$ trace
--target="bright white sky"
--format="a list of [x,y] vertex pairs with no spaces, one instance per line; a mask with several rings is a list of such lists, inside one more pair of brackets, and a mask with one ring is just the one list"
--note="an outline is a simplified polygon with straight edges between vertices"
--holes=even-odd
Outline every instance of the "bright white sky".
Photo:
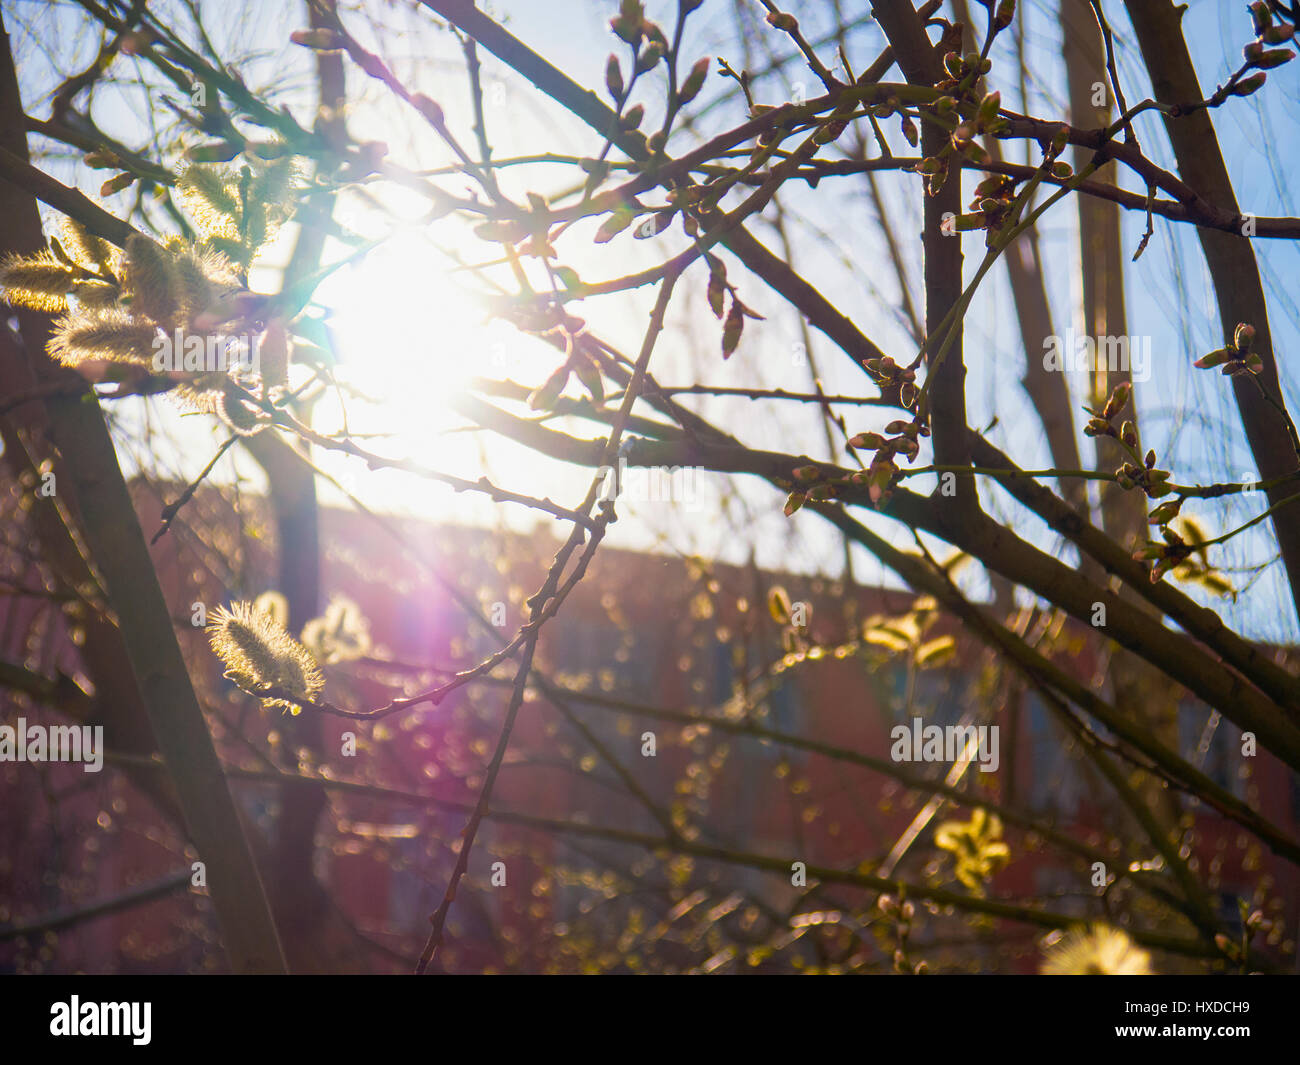
[[[366,442],[374,450],[473,478],[485,472],[504,487],[572,504],[582,496],[590,475],[460,427],[444,400],[475,374],[539,383],[557,363],[551,348],[501,325],[488,325],[474,277],[449,269],[447,251],[475,262],[493,253],[451,218],[427,230],[411,227],[319,289],[319,301],[330,310],[345,380],[383,402],[348,404],[353,432],[392,434]],[[1141,393],[1144,436],[1185,482],[1239,479],[1250,467],[1230,391],[1221,376],[1189,370],[1191,359],[1219,345],[1217,316],[1193,230],[1157,222],[1155,239],[1128,275],[1130,330],[1151,340],[1156,376]],[[838,572],[840,548],[825,526],[808,514],[787,522],[777,493],[754,482],[717,515],[722,479],[705,479],[705,505],[693,510],[661,504],[626,505],[610,541],[625,546],[668,548],[741,562],[753,544],[765,567]],[[896,280],[887,265],[859,179],[788,192],[798,267],[888,351],[910,357],[910,343],[899,321]],[[808,389],[808,370],[790,358],[800,329],[783,304],[735,266],[743,297],[770,321],[750,324],[737,356],[724,364],[718,351],[718,325],[703,307],[704,268],[689,272],[652,367],[661,382]],[[971,424],[1001,418],[991,437],[1028,465],[1047,462],[1041,431],[1018,384],[1025,356],[1009,305],[1005,274],[997,270],[966,320]],[[1279,178],[1295,161],[1299,63],[1270,75],[1268,90],[1219,114],[1218,126],[1243,206],[1263,214],[1296,214],[1294,195]],[[213,38],[222,55],[257,55],[241,68],[250,85],[280,84],[305,123],[314,97],[309,53],[288,43],[288,33],[304,24],[299,3],[252,4],[253,14],[231,25],[232,3],[206,4]],[[606,55],[620,45],[606,28],[615,0],[492,0],[515,34],[586,86],[601,86]],[[498,157],[537,151],[593,152],[598,138],[484,54],[488,131]],[[449,35],[429,32],[429,14],[372,4],[389,27],[385,57],[407,84],[440,100],[462,142],[472,144],[462,56]],[[373,507],[449,520],[531,527],[536,517],[403,474],[368,472],[356,461],[323,455],[320,462]],[[53,47],[61,71],[83,67],[98,42],[50,32],[50,21],[79,26],[81,15],[20,2],[6,11],[31,109],[45,114],[52,74],[42,50]],[[366,93],[348,122],[354,137],[385,140],[394,159],[411,168],[442,166],[449,158],[410,114],[349,64],[349,89]],[[693,405],[755,444],[826,456],[823,435],[811,408],[701,399]],[[1186,24],[1208,90],[1235,68],[1250,27],[1243,5],[1192,3]],[[629,232],[600,248],[577,228],[559,246],[561,260],[588,281],[625,274],[678,249],[669,237],[634,242]],[[1258,241],[1286,383],[1296,406],[1292,352],[1300,333],[1290,282],[1300,265],[1294,245]],[[198,418],[179,419],[156,400],[147,416],[173,433],[173,453],[123,456],[177,476],[195,476],[221,441],[220,428]],[[1058,30],[1033,6],[1028,11],[1031,113],[1063,113]],[[1062,332],[1066,310],[1078,306],[1077,275],[1067,255],[1076,216],[1068,200],[1041,223],[1052,305]],[[1295,621],[1279,607],[1277,566],[1239,604],[1216,604],[1234,625],[1267,639],[1295,638]],[[649,290],[574,306],[604,338],[634,353],[653,293]],[[919,290],[919,211],[914,180],[886,174],[891,220],[908,247],[913,293]],[[688,56],[721,55],[742,66],[744,50],[708,12],[731,5],[709,0],[687,34]],[[384,192],[388,217],[353,200],[340,203],[338,219],[371,237],[418,216],[419,206]],[[539,166],[503,171],[503,188],[519,201],[528,189],[554,195],[573,179],[569,168]],[[104,125],[128,143],[140,143],[143,120],[137,96],[121,94],[95,108]],[[813,348],[828,391],[862,392],[862,376],[820,339]],[[275,288],[294,233],[291,226],[253,275],[254,287]],[[1239,566],[1268,557],[1271,544],[1261,535],[1239,537],[1222,557]],[[850,40],[849,55],[859,69],[876,56],[881,37],[867,24]],[[1207,522],[1216,534],[1257,514],[1259,504],[1234,502]],[[51,170],[93,194],[106,173],[53,161]],[[1135,45],[1120,37],[1120,77],[1127,86],[1143,85]],[[1155,122],[1139,127],[1145,149],[1164,164],[1170,162],[1162,131]],[[1124,246],[1135,249],[1145,219],[1132,214],[1124,218]],[[769,80],[758,95],[763,103],[785,100],[792,87]],[[316,413],[320,431],[338,428],[335,405],[322,403]],[[711,112],[719,128],[743,117],[735,102]],[[853,430],[878,428],[880,415],[848,411]],[[649,12],[670,28],[676,0],[660,0]],[[882,579],[876,561],[858,553],[859,579]],[[982,254],[982,236],[965,236],[969,270]],[[907,546],[907,532],[873,518],[871,523]],[[808,28],[822,5],[794,4]],[[658,80],[646,101],[651,121],[660,112]],[[751,227],[770,247],[781,247],[770,226]],[[1049,549],[1054,539],[1028,524],[1024,532]],[[353,14],[347,24],[366,42],[365,23]],[[256,464],[243,457],[239,474],[256,478]],[[1017,107],[1013,86],[1002,85],[1004,101]],[[106,205],[120,212],[129,201],[118,195]],[[791,79],[812,81],[794,65]],[[711,78],[706,95],[726,87]],[[570,427],[595,437],[598,427]],[[218,476],[233,475],[227,459]]]

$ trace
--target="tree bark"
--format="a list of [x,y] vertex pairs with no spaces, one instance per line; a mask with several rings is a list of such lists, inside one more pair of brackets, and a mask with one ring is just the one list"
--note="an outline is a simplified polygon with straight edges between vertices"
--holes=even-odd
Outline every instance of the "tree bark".
[[[1264,361],[1258,380],[1273,399],[1285,409],[1270,332],[1266,300],[1254,251],[1247,236],[1198,227],[1197,231],[1217,299],[1224,341],[1230,341],[1238,323],[1250,323],[1258,331],[1254,348]],[[1184,7],[1167,0],[1126,0],[1126,7],[1150,77],[1155,99],[1164,104],[1186,104],[1202,100],[1204,95],[1180,28]],[[1239,216],[1240,211],[1209,110],[1164,119],[1182,179],[1206,200]],[[1262,481],[1282,477],[1297,470],[1297,458],[1283,417],[1246,377],[1233,377],[1233,387],[1246,436]],[[1300,508],[1289,505],[1271,516],[1291,590],[1293,614],[1300,606]],[[1292,492],[1285,484],[1268,492],[1269,503],[1274,506]]]
[[[51,438],[62,460],[56,464],[56,492],[74,500],[81,517],[81,535],[106,593],[160,751],[172,777],[189,835],[206,869],[206,880],[233,970],[242,973],[285,971],[268,902],[172,627],[172,622],[103,415],[89,387],[77,374],[56,367],[45,354],[50,316],[24,310],[18,314],[29,374],[38,382],[63,380],[78,394],[49,396],[44,402]],[[7,221],[6,250],[29,254],[46,247],[34,197],[0,180],[0,210]],[[0,124],[7,146],[25,161],[27,156],[20,95],[7,34],[0,19]]]

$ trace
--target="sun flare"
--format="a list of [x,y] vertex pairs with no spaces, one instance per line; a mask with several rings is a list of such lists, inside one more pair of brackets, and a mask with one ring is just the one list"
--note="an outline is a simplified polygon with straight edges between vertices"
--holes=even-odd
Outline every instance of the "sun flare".
[[[436,265],[443,256],[414,230],[393,237],[338,274],[321,293],[339,363],[338,376],[343,387],[347,429],[367,450],[469,479],[495,472],[527,492],[544,483],[555,484],[556,464],[502,442],[462,431],[464,420],[453,408],[456,397],[467,392],[476,377],[528,382],[539,373],[539,364],[528,365],[528,340],[506,325],[488,322],[483,300],[462,275]],[[470,517],[474,503],[432,483],[429,492],[412,491],[411,477],[370,477],[355,459],[337,467],[339,478],[350,491],[355,485],[366,502],[383,510],[435,509]],[[321,432],[338,432],[344,428],[343,410],[337,402],[320,404],[315,425]]]

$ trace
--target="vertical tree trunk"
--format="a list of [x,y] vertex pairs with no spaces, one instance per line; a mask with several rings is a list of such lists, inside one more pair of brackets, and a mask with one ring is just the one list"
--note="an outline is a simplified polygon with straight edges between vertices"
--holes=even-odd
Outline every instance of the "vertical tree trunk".
[[[30,372],[38,382],[62,379],[78,389],[76,396],[55,395],[45,400],[52,441],[62,459],[55,464],[56,492],[74,500],[81,519],[81,536],[108,597],[160,751],[173,780],[188,832],[206,871],[206,880],[233,969],[237,972],[283,972],[284,965],[268,902],[172,627],[172,622],[101,411],[78,374],[57,369],[45,353],[50,317],[23,310],[18,316]],[[35,199],[8,182],[0,182],[0,210],[6,222],[5,250],[29,254],[45,247]],[[8,149],[27,159],[21,101],[7,34],[0,20],[0,126]]]
[[[1224,341],[1230,341],[1238,323],[1249,323],[1257,329],[1255,348],[1264,362],[1258,379],[1270,396],[1285,409],[1271,338],[1266,300],[1254,252],[1246,235],[1196,227],[1219,307]],[[1180,27],[1185,7],[1166,0],[1126,0],[1126,7],[1151,80],[1154,98],[1167,105],[1200,101],[1204,95]],[[1219,208],[1239,214],[1239,208],[1209,110],[1202,110],[1164,120],[1182,179],[1201,196]],[[1282,477],[1297,470],[1297,458],[1284,419],[1247,377],[1233,377],[1233,389],[1254,460],[1262,480]],[[1290,506],[1278,510],[1271,518],[1289,580],[1293,611],[1300,607],[1300,507]],[[1273,506],[1293,492],[1292,486],[1283,485],[1267,493]]]
[[[1096,341],[1097,362],[1090,378],[1089,403],[1096,410],[1116,386],[1132,383],[1131,365],[1111,368],[1102,361],[1103,353],[1114,351],[1102,338],[1128,338],[1120,212],[1117,204],[1092,196],[1075,196],[1079,226],[1078,266],[1083,288],[1083,333]],[[1108,78],[1104,37],[1088,0],[1061,0],[1060,16],[1071,123],[1082,128],[1102,127],[1111,121],[1114,90]],[[1143,723],[1171,749],[1178,747],[1177,706],[1169,685],[1136,656],[1113,642],[1108,676],[1117,710]],[[1117,483],[1099,482],[1100,521],[1104,532],[1129,551],[1146,538],[1146,496],[1138,490],[1125,491]],[[1171,829],[1177,817],[1177,802],[1154,779],[1145,778],[1142,791],[1148,804]],[[1096,438],[1097,468],[1114,469],[1128,457],[1116,440]],[[1122,583],[1117,590],[1127,609],[1156,611]],[[1117,183],[1116,164],[1111,160],[1097,170],[1096,178],[1109,184]],[[1073,160],[1076,171],[1089,164],[1092,150],[1075,147]],[[1140,429],[1137,392],[1124,416]]]
[[[295,972],[327,970],[325,924],[331,913],[327,898],[314,873],[317,822],[326,803],[326,793],[320,786],[282,785],[270,874],[272,902],[290,967]],[[277,529],[279,590],[288,600],[290,630],[296,634],[321,611],[319,516],[314,472],[295,454],[293,445],[268,432],[248,439],[245,444],[266,473]],[[316,54],[320,106],[330,115],[322,124],[329,133],[344,135],[345,76],[342,56],[337,53]],[[284,718],[285,750],[291,764],[284,769],[297,773],[297,752],[303,748],[318,758],[321,753],[322,719],[314,713]],[[317,270],[324,247],[324,228],[303,225],[281,285],[288,287]],[[327,27],[334,3],[306,4],[310,27]],[[326,191],[309,200],[311,209],[327,214],[332,211],[335,197]]]

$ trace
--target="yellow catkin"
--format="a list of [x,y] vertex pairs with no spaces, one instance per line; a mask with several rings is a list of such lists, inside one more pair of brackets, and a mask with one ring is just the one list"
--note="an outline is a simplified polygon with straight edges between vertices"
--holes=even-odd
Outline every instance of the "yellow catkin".
[[1152,975],[1149,953],[1135,945],[1128,935],[1119,929],[1098,923],[1086,929],[1075,929],[1068,932],[1055,944],[1047,948],[1040,972],[1044,975]]
[[113,251],[107,243],[91,234],[78,222],[67,216],[62,216],[60,220],[60,236],[63,246],[77,263],[107,277],[113,275]]
[[196,164],[189,167],[178,179],[177,189],[187,213],[193,219],[202,238],[209,240],[215,237],[235,238],[238,234],[238,195],[235,185],[221,168]]
[[147,365],[151,362],[154,339],[157,335],[156,327],[149,323],[139,321],[119,308],[84,308],[57,321],[48,347],[49,355],[65,365],[75,366],[87,360],[96,359]]
[[229,428],[241,436],[255,435],[270,424],[269,417],[235,393],[225,388],[216,396],[216,411]]
[[47,250],[32,256],[10,256],[0,263],[0,287],[6,301],[15,306],[21,306],[49,313],[59,313],[67,310],[66,296],[75,279],[73,269],[61,262]]
[[175,261],[171,253],[144,237],[132,236],[127,243],[127,256],[124,274],[124,286],[130,298],[133,312],[143,315],[165,327],[171,325],[179,308],[178,288]]
[[178,306],[177,317],[188,326],[208,305],[214,297],[214,286],[204,270],[201,258],[192,254],[182,253],[175,256],[173,262],[173,276]]
[[[267,613],[250,602],[234,602],[230,609],[220,608],[213,614],[208,631],[211,646],[226,666],[226,675],[248,691],[276,686],[299,698],[313,700],[324,684],[313,656]],[[267,707],[278,707],[295,714],[301,709],[287,700],[265,699]]]

